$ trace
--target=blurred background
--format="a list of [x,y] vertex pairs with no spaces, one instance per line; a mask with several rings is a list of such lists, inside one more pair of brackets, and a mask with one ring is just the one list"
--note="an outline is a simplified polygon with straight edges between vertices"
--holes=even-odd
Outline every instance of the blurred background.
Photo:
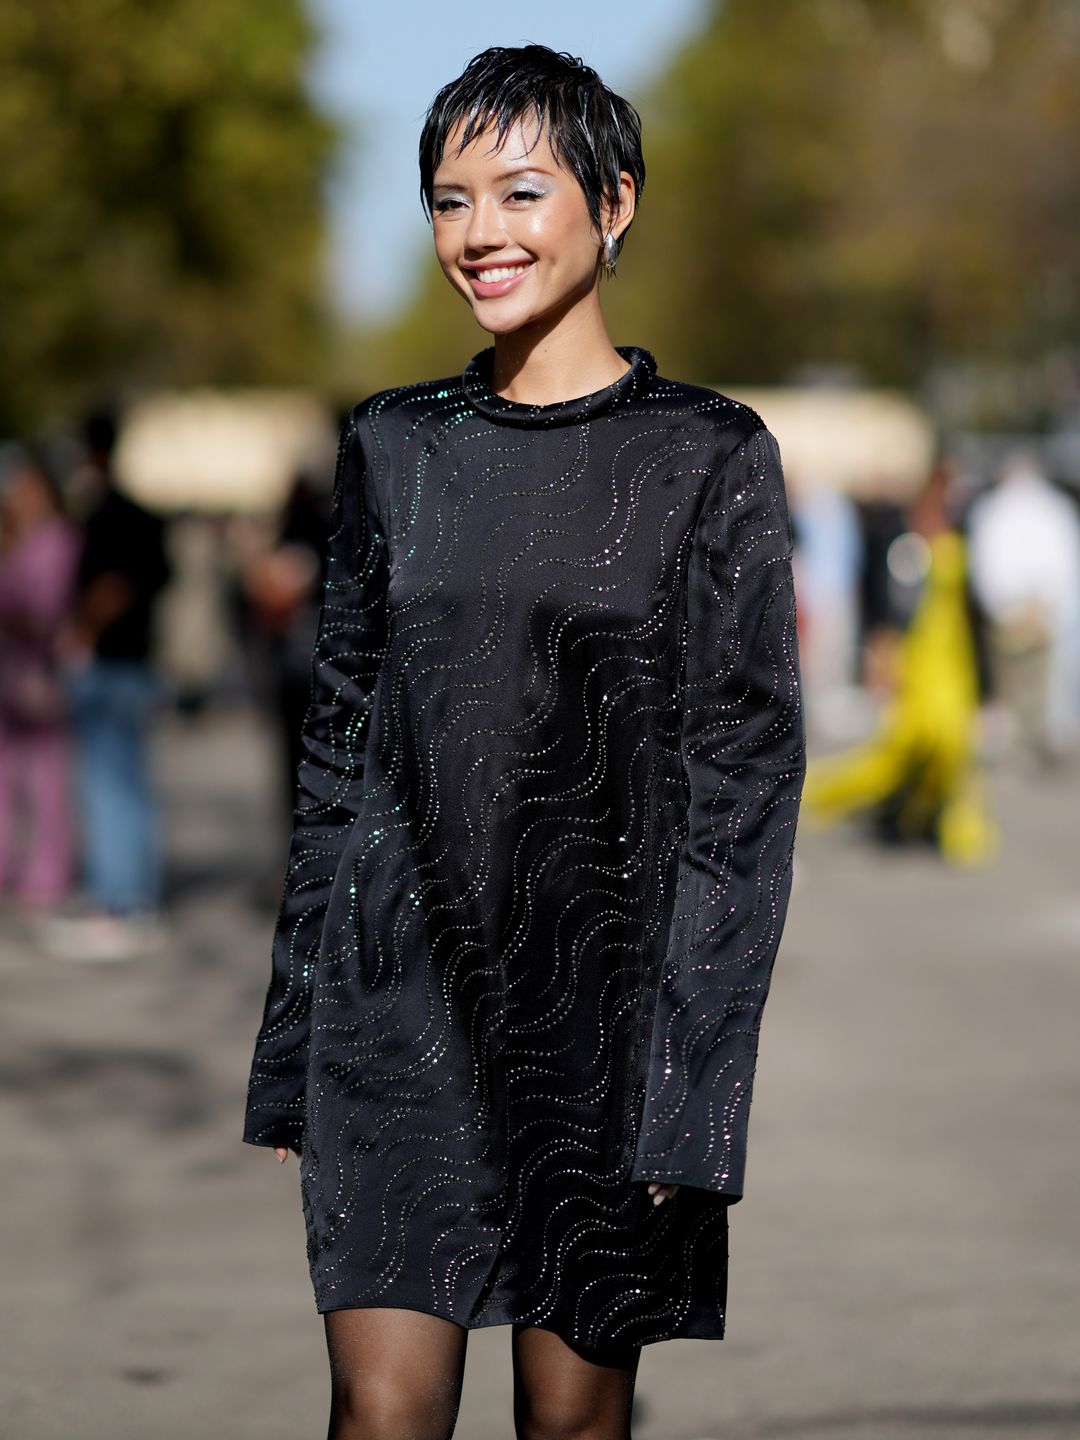
[[[420,201],[415,147],[431,96],[486,44],[538,41],[581,55],[642,112],[648,184],[605,308],[614,342],[646,344],[662,371],[750,402],[779,438],[789,489],[810,757],[789,917],[762,1035],[747,1202],[733,1213],[728,1339],[646,1347],[634,1415],[637,1440],[1080,1435],[1080,1146],[1080,892],[1080,5],[1074,0],[679,0],[505,7],[480,15],[430,3],[376,6],[342,0],[0,1],[0,937],[6,1337],[0,1431],[13,1439],[322,1435],[329,1402],[323,1334],[309,1290],[296,1170],[239,1141],[247,1073],[267,981],[307,690],[338,423],[345,408],[378,388],[455,372],[489,340],[438,271]],[[509,1330],[473,1332],[458,1434],[476,1440],[509,1434]]]

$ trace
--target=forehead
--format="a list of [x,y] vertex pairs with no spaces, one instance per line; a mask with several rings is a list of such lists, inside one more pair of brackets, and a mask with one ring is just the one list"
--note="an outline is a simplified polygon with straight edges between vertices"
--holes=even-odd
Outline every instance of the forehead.
[[501,144],[498,142],[497,125],[493,119],[482,130],[475,132],[459,155],[459,148],[468,120],[467,116],[460,117],[448,131],[442,156],[435,172],[436,182],[464,170],[486,170],[539,167],[551,171],[565,169],[551,148],[546,130],[534,113],[525,113],[511,123]]

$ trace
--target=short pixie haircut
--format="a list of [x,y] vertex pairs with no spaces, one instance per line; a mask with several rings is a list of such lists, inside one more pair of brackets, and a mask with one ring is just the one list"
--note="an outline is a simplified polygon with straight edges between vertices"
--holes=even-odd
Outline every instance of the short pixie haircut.
[[[625,170],[633,177],[638,198],[645,188],[645,168],[641,145],[641,121],[635,108],[603,83],[596,71],[574,56],[536,43],[517,48],[490,47],[474,57],[459,77],[441,88],[428,110],[419,144],[422,204],[430,221],[432,213],[434,174],[443,157],[448,136],[460,119],[466,121],[458,149],[459,154],[476,135],[497,124],[496,146],[502,143],[513,122],[533,113],[558,160],[579,180],[593,222],[602,233],[602,203],[618,206],[620,172]],[[625,230],[617,243],[620,251]]]

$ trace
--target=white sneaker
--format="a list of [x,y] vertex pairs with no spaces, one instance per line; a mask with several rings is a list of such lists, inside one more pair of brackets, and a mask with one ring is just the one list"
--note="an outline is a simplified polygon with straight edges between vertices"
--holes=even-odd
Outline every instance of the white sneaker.
[[52,916],[43,918],[36,928],[35,941],[54,958],[73,961],[108,962],[150,957],[160,953],[165,947],[167,936],[159,921],[153,916],[122,916],[96,914],[81,916]]

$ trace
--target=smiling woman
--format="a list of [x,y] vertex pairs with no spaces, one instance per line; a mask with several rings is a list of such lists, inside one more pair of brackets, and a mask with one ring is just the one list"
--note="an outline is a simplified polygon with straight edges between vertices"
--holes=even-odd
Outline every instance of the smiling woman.
[[588,67],[538,45],[518,51],[493,50],[476,57],[458,80],[443,88],[431,106],[420,140],[421,195],[433,223],[436,253],[447,279],[472,306],[478,323],[496,337],[495,387],[511,399],[542,404],[589,391],[625,372],[608,336],[599,301],[599,276],[612,273],[646,181],[638,114],[630,104],[606,88]]
[[[463,140],[469,125],[459,120],[446,140],[450,159],[444,157],[433,180],[435,249],[447,279],[473,303],[477,320],[495,335],[508,335],[547,316],[553,318],[596,292],[597,244],[592,237],[584,194],[574,176],[561,167],[543,123],[532,116],[513,121],[502,143],[490,150],[474,140]],[[635,193],[631,176],[621,177],[617,200],[609,205],[607,227],[616,239],[632,218]],[[499,300],[513,294],[512,304],[482,305],[474,302]]]
[[422,190],[442,271],[494,341],[453,375],[382,391],[355,405],[342,432],[327,569],[289,865],[250,1082],[244,1139],[298,1156],[316,1309],[324,1314],[332,1377],[331,1436],[447,1438],[453,1431],[469,1330],[512,1324],[517,1436],[626,1437],[640,1347],[677,1336],[722,1339],[726,1323],[728,1208],[742,1197],[759,1026],[786,912],[805,758],[788,512],[778,445],[754,410],[712,390],[661,377],[650,350],[611,343],[598,296],[632,222],[645,177],[637,113],[575,57],[532,46],[484,51],[435,98],[419,144]]

